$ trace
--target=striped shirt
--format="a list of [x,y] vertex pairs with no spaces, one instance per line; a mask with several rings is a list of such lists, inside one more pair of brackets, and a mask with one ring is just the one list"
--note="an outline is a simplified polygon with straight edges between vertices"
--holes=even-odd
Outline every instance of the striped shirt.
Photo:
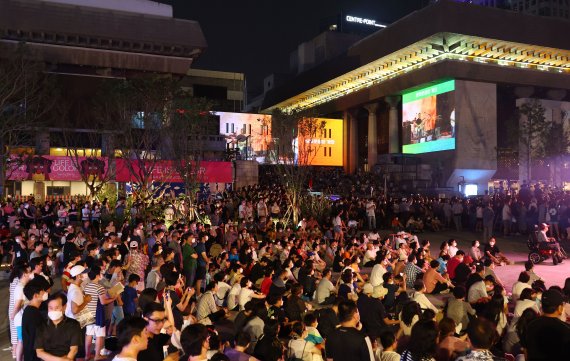
[[102,295],[106,293],[105,288],[97,283],[90,281],[84,288],[85,295],[89,295],[91,296],[91,300],[87,305],[88,310],[91,311],[94,316],[96,315],[97,303],[100,295]]

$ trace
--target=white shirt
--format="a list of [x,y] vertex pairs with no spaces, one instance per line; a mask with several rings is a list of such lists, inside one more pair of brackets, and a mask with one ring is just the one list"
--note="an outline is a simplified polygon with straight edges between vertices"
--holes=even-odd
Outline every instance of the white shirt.
[[528,288],[532,288],[531,287],[528,283],[524,282],[516,281],[512,288],[512,297],[513,301],[517,301],[519,299],[520,295],[524,289]]
[[79,305],[83,304],[84,300],[84,295],[82,290],[78,286],[74,284],[70,284],[68,290],[67,294],[67,298],[68,298],[65,312],[65,316],[74,319],[76,318],[72,311],[72,302],[79,306]]
[[252,290],[248,288],[241,288],[240,293],[239,291],[238,302],[240,311],[245,309],[245,304],[251,300],[252,299],[255,292]]
[[436,313],[440,312],[439,311],[428,299],[425,295],[425,294],[418,292],[413,292],[411,298],[419,304],[421,309],[430,309],[434,311]]
[[317,301],[319,304],[325,301],[325,299],[331,295],[331,292],[335,291],[335,287],[331,281],[325,278],[322,278],[317,287],[316,294]]
[[18,327],[22,325],[22,321],[23,311],[27,303],[27,300],[23,292],[24,285],[20,281],[16,286],[14,290],[14,304],[16,304],[20,302],[20,301],[24,301],[23,302],[22,306],[18,312],[14,317],[14,326]]
[[237,281],[232,287],[229,292],[227,306],[228,304],[228,309],[233,310],[238,304],[238,297],[240,293],[241,289],[241,285]]
[[383,276],[387,271],[385,267],[381,264],[377,264],[373,266],[370,277],[370,283],[375,287],[383,284]]
[[532,300],[524,299],[526,300],[518,300],[516,303],[514,311],[514,317],[516,318],[520,317],[525,310],[529,308],[533,308],[537,313],[538,315],[540,312],[538,306],[536,302]]
[[373,261],[375,260],[377,251],[373,248],[374,249],[368,250],[364,253],[363,264],[367,264],[368,262]]

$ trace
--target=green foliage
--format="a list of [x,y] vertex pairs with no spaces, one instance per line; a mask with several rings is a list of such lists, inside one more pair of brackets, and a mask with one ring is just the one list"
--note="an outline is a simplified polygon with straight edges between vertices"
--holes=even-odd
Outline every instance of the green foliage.
[[527,118],[520,121],[519,132],[520,140],[527,148],[527,152],[532,158],[537,159],[544,158],[546,154],[547,143],[551,140],[547,138],[552,128],[552,122],[548,121],[545,116],[545,110],[539,99],[533,99],[523,104],[520,108],[520,114],[524,115]]

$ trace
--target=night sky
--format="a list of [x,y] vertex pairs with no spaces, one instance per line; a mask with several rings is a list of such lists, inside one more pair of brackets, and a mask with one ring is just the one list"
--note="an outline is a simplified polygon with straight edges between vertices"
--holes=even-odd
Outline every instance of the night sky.
[[272,73],[287,73],[289,66],[289,55],[299,44],[312,38],[319,33],[321,19],[343,13],[384,22],[392,22],[421,7],[426,0],[259,0],[165,0],[160,2],[173,4],[175,17],[195,20],[200,23],[208,44],[208,49],[192,67],[203,69],[245,72],[249,91],[262,87],[262,78]]

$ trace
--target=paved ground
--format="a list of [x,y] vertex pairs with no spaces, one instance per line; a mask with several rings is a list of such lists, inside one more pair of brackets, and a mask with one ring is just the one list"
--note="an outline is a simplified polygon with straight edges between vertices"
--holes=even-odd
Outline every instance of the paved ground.
[[[528,251],[526,244],[526,237],[522,236],[507,237],[509,238],[497,237],[497,245],[506,256],[515,262],[515,264],[496,268],[495,272],[505,285],[509,292],[512,286],[516,281],[520,272],[524,270],[524,263],[527,259]],[[0,314],[6,317],[0,317],[0,361],[6,361],[11,360],[11,354],[9,350],[9,338],[7,330],[8,326],[8,303],[9,299],[7,275],[4,271],[0,271]],[[460,249],[467,250],[471,247],[471,242],[482,235],[469,232],[457,232],[448,230],[436,233],[423,233],[418,235],[419,239],[430,239],[431,245],[432,253],[437,254],[440,245],[442,241],[454,238],[458,240],[458,246]],[[570,260],[555,267],[549,259],[543,263],[535,266],[535,272],[545,280],[546,286],[557,285],[563,286],[566,278],[570,276]],[[570,249],[570,244],[566,243],[562,245],[568,250]]]

